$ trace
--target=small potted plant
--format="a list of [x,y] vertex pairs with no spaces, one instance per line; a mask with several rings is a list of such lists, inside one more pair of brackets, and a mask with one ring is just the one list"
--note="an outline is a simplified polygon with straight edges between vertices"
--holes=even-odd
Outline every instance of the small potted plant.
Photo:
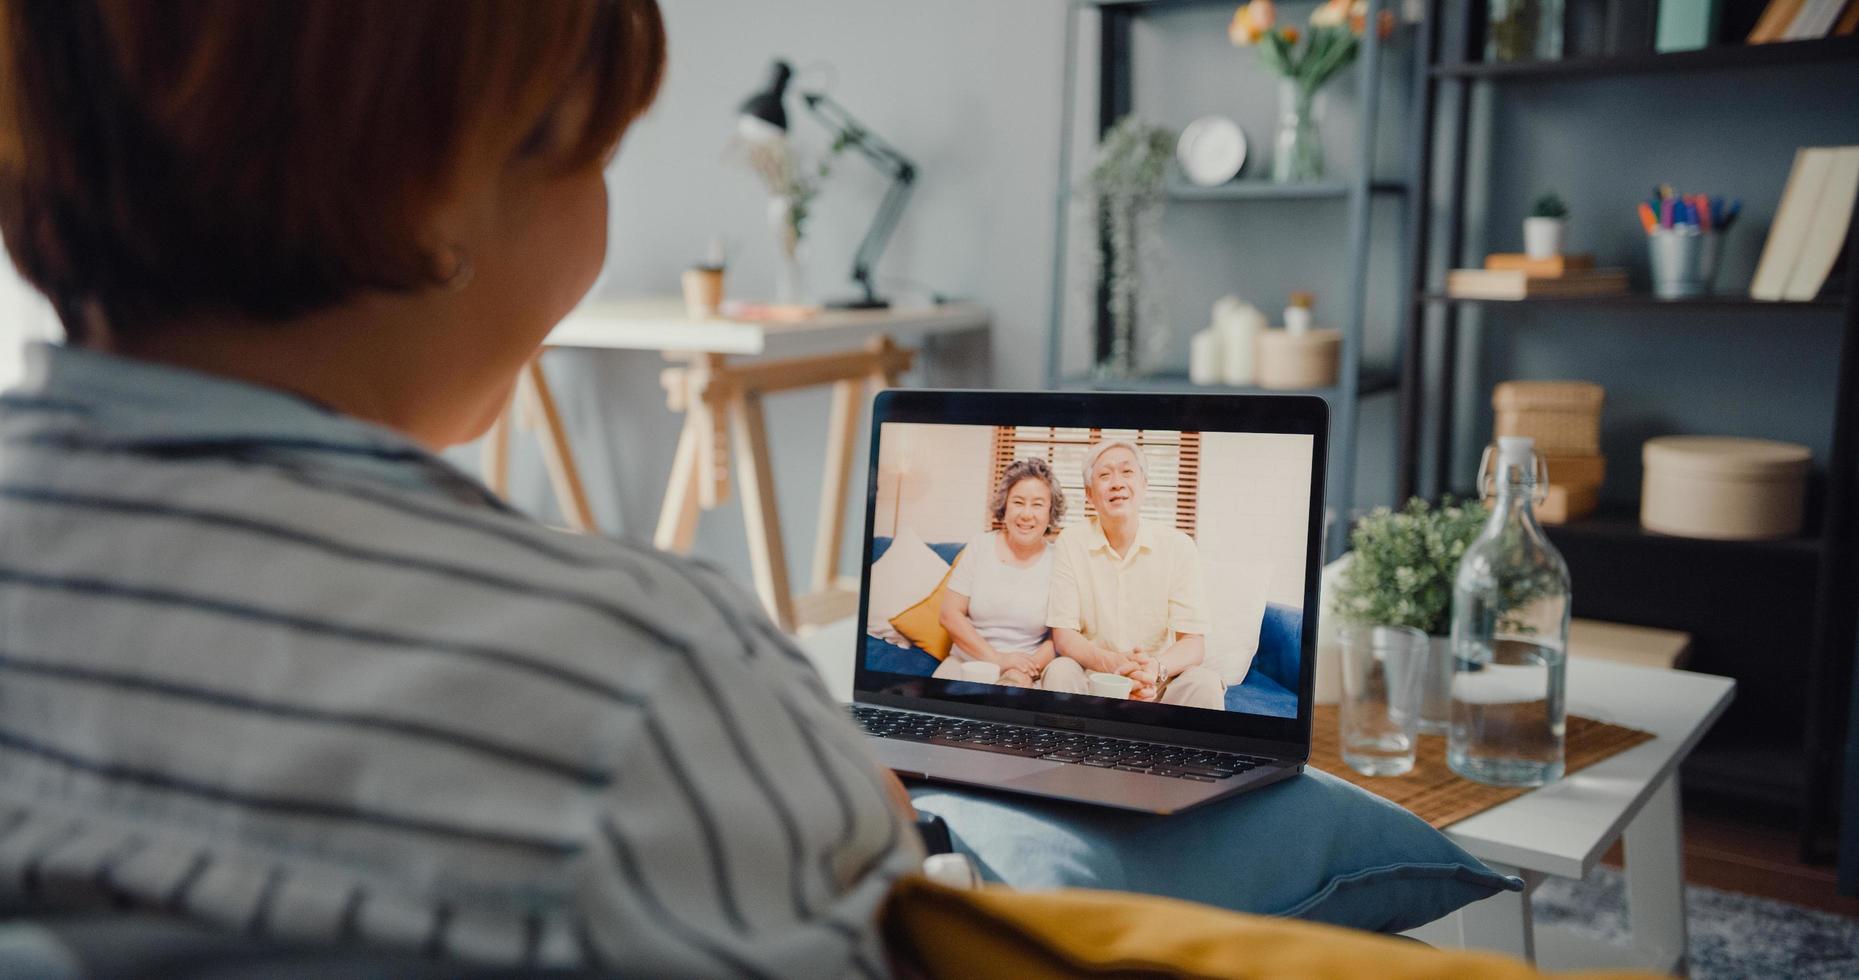
[[1530,259],[1550,259],[1562,253],[1565,239],[1565,230],[1568,211],[1566,204],[1555,192],[1549,192],[1542,195],[1536,200],[1523,224],[1524,250]]

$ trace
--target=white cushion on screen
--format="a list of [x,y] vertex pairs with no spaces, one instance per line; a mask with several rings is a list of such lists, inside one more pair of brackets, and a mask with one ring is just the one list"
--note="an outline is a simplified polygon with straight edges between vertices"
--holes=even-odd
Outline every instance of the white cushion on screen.
[[1242,682],[1258,649],[1261,628],[1273,566],[1267,563],[1209,558],[1202,558],[1204,586],[1210,619],[1204,664],[1218,673],[1228,686]]
[[869,635],[889,640],[898,635],[889,621],[922,600],[938,587],[950,566],[911,529],[907,527],[899,530],[889,547],[871,568],[867,631]]

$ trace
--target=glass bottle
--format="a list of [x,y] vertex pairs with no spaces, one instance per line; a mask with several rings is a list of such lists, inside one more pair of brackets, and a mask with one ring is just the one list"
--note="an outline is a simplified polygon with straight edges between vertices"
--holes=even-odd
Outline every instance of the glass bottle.
[[1454,667],[1447,757],[1450,769],[1466,778],[1497,786],[1541,786],[1563,775],[1566,713],[1566,656],[1571,594],[1567,565],[1541,529],[1533,510],[1542,467],[1529,437],[1501,437],[1492,470],[1490,449],[1480,470],[1481,489],[1490,475],[1494,496],[1491,516],[1478,538],[1466,550],[1455,576],[1451,633]]

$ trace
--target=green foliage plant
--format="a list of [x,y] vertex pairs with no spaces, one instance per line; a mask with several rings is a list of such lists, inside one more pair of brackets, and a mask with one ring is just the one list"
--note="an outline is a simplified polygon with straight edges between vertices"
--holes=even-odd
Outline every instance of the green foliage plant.
[[1559,195],[1553,192],[1543,194],[1536,199],[1530,211],[1530,217],[1560,219],[1565,219],[1569,212],[1567,205]]
[[1414,627],[1433,636],[1449,632],[1454,579],[1461,557],[1491,516],[1489,511],[1475,502],[1456,503],[1448,497],[1436,508],[1416,496],[1398,511],[1381,506],[1359,521],[1351,534],[1352,559],[1342,574],[1330,612],[1347,621],[1364,624]]

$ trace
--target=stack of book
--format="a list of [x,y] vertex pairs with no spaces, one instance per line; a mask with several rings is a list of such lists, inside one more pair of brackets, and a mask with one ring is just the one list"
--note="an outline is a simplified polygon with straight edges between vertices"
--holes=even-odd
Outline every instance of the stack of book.
[[1522,254],[1499,253],[1488,256],[1483,269],[1456,269],[1448,272],[1446,286],[1448,295],[1458,298],[1498,300],[1519,300],[1550,297],[1560,298],[1616,295],[1627,293],[1627,270],[1616,268],[1595,268],[1592,255],[1561,255],[1536,260]]
[[1859,0],[1770,0],[1747,39],[1747,43],[1754,44],[1788,41],[1810,40],[1831,36],[1847,36],[1859,31]]
[[1859,189],[1859,146],[1811,147],[1798,150],[1749,292],[1753,299],[1804,301],[1815,299],[1825,287],[1843,249]]

